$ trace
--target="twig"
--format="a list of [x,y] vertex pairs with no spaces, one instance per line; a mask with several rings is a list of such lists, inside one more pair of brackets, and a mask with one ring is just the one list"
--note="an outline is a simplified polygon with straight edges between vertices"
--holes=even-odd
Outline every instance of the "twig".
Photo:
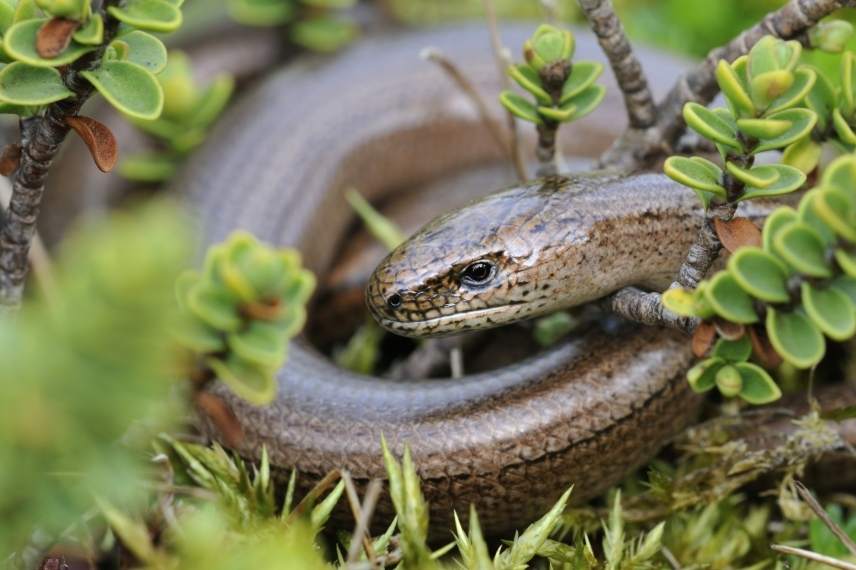
[[841,527],[832,520],[813,495],[805,486],[801,481],[794,481],[795,488],[803,500],[828,528],[839,540],[853,556],[856,556],[856,544],[844,531]]
[[12,195],[5,223],[0,231],[0,305],[15,307],[19,305],[22,297],[25,278],[28,270],[28,256],[34,236],[46,179],[52,162],[69,130],[65,118],[76,115],[93,91],[94,87],[79,74],[83,71],[95,69],[101,61],[105,49],[118,30],[119,21],[105,11],[108,6],[117,4],[119,0],[106,0],[100,11],[104,21],[104,34],[101,46],[68,66],[63,78],[66,87],[75,94],[70,98],[48,105],[43,115],[21,123],[26,126],[22,131],[20,164],[12,176]]
[[[50,256],[37,230],[34,230],[32,246],[28,256],[29,263],[33,271],[37,285],[40,289],[44,299],[48,304],[56,305],[58,297],[55,274]],[[7,180],[0,180],[0,229],[4,225],[6,217],[5,205],[10,202],[12,194],[11,186]]]
[[650,326],[663,326],[679,330],[689,334],[695,329],[699,322],[696,318],[680,316],[666,309],[661,300],[661,295],[657,293],[647,293],[633,287],[627,287],[620,290],[601,301],[601,306],[610,311],[626,319]]
[[748,52],[758,40],[767,33],[783,39],[791,39],[799,37],[821,19],[839,8],[856,6],[856,0],[791,0],[784,7],[765,16],[759,23],[745,31],[727,44],[711,51],[702,63],[680,77],[662,102],[658,105],[656,123],[643,131],[629,127],[608,152],[600,158],[603,165],[630,168],[640,168],[671,152],[685,129],[682,113],[684,104],[691,101],[708,104],[718,92],[715,76],[716,65],[720,59],[731,61]]
[[704,222],[688,252],[686,258],[680,267],[676,281],[672,286],[679,286],[691,289],[697,287],[715,262],[722,248],[722,244],[715,229],[714,223],[717,218],[726,221],[730,220],[736,211],[737,203],[727,203],[713,206],[706,211]]
[[[368,485],[362,506],[357,505],[358,516],[356,518],[357,523],[353,533],[348,553],[347,564],[352,564],[357,562],[360,552],[360,547],[361,543],[365,550],[370,563],[376,565],[377,559],[368,532],[368,526],[372,516],[382,488],[381,480],[373,479]],[[349,485],[353,488],[353,483],[349,475],[345,479],[347,489]]]
[[846,570],[856,570],[856,564],[852,564],[838,559],[799,548],[783,545],[774,544],[770,546],[771,550],[784,554],[794,555],[835,568]]
[[[500,78],[504,89],[510,88],[510,82],[506,74],[506,70],[512,63],[507,51],[503,48],[498,28],[496,12],[493,0],[482,0],[490,34],[491,44]],[[516,121],[510,111],[506,111],[511,150],[512,161],[519,180],[522,182],[528,180],[528,175],[524,160]]]
[[609,61],[618,84],[622,92],[631,129],[646,129],[655,123],[657,116],[656,106],[641,64],[635,55],[620,20],[615,13],[611,0],[577,0]]
[[492,116],[484,99],[472,83],[460,69],[457,65],[438,49],[433,47],[426,47],[420,54],[421,58],[437,64],[447,75],[467,96],[474,104],[481,120],[500,149],[503,154],[512,153],[511,142],[502,130],[496,118]]

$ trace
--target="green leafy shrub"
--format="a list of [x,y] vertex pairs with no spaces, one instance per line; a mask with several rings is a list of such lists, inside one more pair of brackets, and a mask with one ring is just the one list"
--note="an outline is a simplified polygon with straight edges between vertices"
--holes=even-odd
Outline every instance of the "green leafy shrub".
[[209,248],[202,272],[188,271],[177,281],[177,294],[182,313],[187,317],[176,335],[180,342],[198,356],[202,366],[222,380],[239,396],[255,404],[267,404],[274,398],[276,391],[275,374],[285,361],[288,340],[299,332],[305,322],[305,305],[315,286],[314,276],[301,267],[299,254],[293,249],[275,250],[262,244],[246,232],[235,232],[225,243]]
[[[695,290],[672,289],[664,294],[663,300],[668,308],[680,314],[708,319],[721,319],[756,329],[785,361],[798,368],[809,368],[820,362],[826,352],[826,337],[840,342],[856,335],[856,156],[848,155],[839,158],[826,168],[819,184],[802,198],[797,208],[780,207],[767,219],[762,232],[763,246],[739,248],[728,260],[727,267],[699,285]],[[737,392],[750,402],[761,403],[777,398],[778,392],[768,375],[759,367],[746,363],[751,348],[744,339],[738,343],[718,344],[711,356],[690,371],[690,382],[699,392],[721,384],[743,385]],[[757,390],[763,385],[767,386],[765,394]],[[740,374],[739,383],[733,370]]]
[[38,113],[42,106],[74,96],[57,68],[71,64],[90,53],[103,49],[103,57],[94,68],[81,71],[80,75],[105,97],[110,103],[125,115],[139,119],[157,119],[163,105],[163,92],[155,76],[166,66],[167,54],[162,42],[149,32],[172,32],[182,23],[180,1],[156,0],[132,0],[121,5],[108,5],[107,14],[124,24],[115,37],[105,37],[105,23],[101,13],[93,13],[90,0],[45,0],[35,3],[31,0],[20,0],[17,4],[4,0],[0,5],[0,32],[3,42],[2,61],[7,64],[0,71],[0,108],[4,112],[28,116]]
[[356,0],[229,0],[228,5],[230,13],[235,20],[243,24],[253,26],[282,26],[286,28],[289,40],[295,44],[313,51],[324,52],[334,52],[350,42],[357,36],[357,28],[352,22],[335,15],[335,11],[346,9],[354,5]]
[[534,97],[531,101],[511,91],[503,91],[500,95],[500,101],[510,112],[520,118],[538,125],[545,125],[555,129],[560,123],[568,123],[582,118],[597,107],[605,95],[605,88],[595,83],[603,69],[601,63],[585,61],[572,62],[575,41],[572,32],[548,25],[541,25],[523,47],[525,63],[510,66],[506,72],[516,83]]
[[765,151],[781,149],[806,136],[816,124],[817,116],[813,111],[798,107],[815,83],[817,76],[812,69],[797,64],[802,49],[798,42],[786,42],[766,35],[745,55],[731,63],[720,61],[716,70],[716,80],[728,103],[728,108],[709,109],[696,103],[687,103],[682,113],[689,127],[716,144],[723,161],[723,167],[701,157],[671,157],[664,163],[664,172],[673,179],[693,189],[707,207],[716,201],[732,203],[754,198],[778,196],[799,189],[805,181],[805,176],[797,167],[781,164],[754,165],[755,155]]
[[133,123],[140,129],[153,137],[165,148],[161,152],[131,156],[121,162],[119,172],[128,179],[143,182],[158,182],[169,180],[182,160],[203,142],[209,129],[219,117],[230,99],[234,89],[234,80],[230,75],[222,74],[214,78],[212,82],[203,89],[194,83],[190,61],[183,52],[171,51],[165,68],[158,74],[157,79],[164,93],[164,106],[160,117],[150,120],[132,119]]
[[36,528],[52,536],[74,524],[92,505],[92,493],[123,506],[143,498],[142,482],[147,475],[142,450],[148,446],[148,434],[170,427],[181,414],[170,395],[175,385],[172,369],[176,355],[163,331],[175,323],[174,281],[189,259],[191,241],[186,231],[187,221],[164,203],[115,217],[86,228],[65,243],[57,265],[58,297],[52,302],[42,301],[25,306],[19,318],[0,320],[0,466],[0,559],[24,545]]

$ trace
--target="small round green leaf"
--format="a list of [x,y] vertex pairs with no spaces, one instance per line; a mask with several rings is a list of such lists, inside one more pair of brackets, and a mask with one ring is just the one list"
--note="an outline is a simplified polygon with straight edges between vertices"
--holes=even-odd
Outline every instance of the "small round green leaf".
[[768,308],[766,323],[767,334],[774,348],[785,361],[798,368],[809,368],[820,362],[825,352],[825,341],[821,332],[806,315],[800,312],[787,312],[779,311],[773,308]]
[[36,35],[44,23],[48,21],[47,17],[26,20],[13,25],[6,33],[3,39],[3,47],[8,55],[16,60],[38,67],[56,67],[69,64],[95,49],[94,47],[81,45],[73,42],[60,54],[56,58],[47,59],[40,57],[36,50]]
[[856,69],[856,54],[848,50],[842,54],[841,61],[841,93],[843,100],[844,107],[843,109],[848,116],[853,114],[856,109]]
[[780,174],[778,170],[766,167],[766,165],[754,167],[750,169],[743,168],[730,161],[726,161],[726,168],[730,174],[746,185],[761,188],[765,188],[771,185],[778,180]]
[[849,192],[853,193],[856,188],[856,156],[852,155],[843,155],[835,160],[824,169],[823,175],[821,181],[823,186],[833,186]]
[[229,335],[227,340],[229,348],[238,357],[257,366],[267,369],[277,369],[284,363],[286,355],[287,337],[277,325],[260,321],[252,321],[246,329]]
[[762,368],[752,363],[745,362],[734,365],[740,374],[742,381],[742,387],[739,396],[749,403],[757,405],[769,403],[778,400],[781,396],[781,391],[770,375]]
[[786,206],[782,206],[773,211],[768,217],[765,222],[762,232],[763,249],[768,252],[774,252],[773,244],[773,240],[780,230],[794,222],[798,221],[799,217],[797,211],[792,208]]
[[856,144],[856,134],[842,114],[839,109],[835,109],[832,114],[833,126],[838,137],[845,143],[852,145]]
[[856,277],[856,255],[849,253],[842,249],[837,249],[834,253],[835,260],[845,274],[851,277]]
[[798,210],[799,220],[813,229],[821,239],[826,247],[834,244],[836,240],[836,236],[833,230],[823,219],[818,213],[818,209],[816,205],[817,200],[820,194],[820,188],[814,188],[806,193],[800,201],[798,205]]
[[798,222],[787,226],[776,234],[773,244],[776,252],[791,266],[799,272],[808,276],[821,278],[830,277],[832,273],[825,256],[825,245],[822,239],[812,227],[802,222]]
[[124,42],[128,48],[127,61],[138,64],[153,74],[158,74],[163,70],[167,63],[167,51],[162,41],[149,33],[137,30],[119,36],[117,40]]
[[242,325],[235,297],[222,287],[205,282],[201,283],[189,291],[185,301],[188,309],[197,317],[210,326],[222,331],[237,332]]
[[774,70],[757,75],[753,74],[750,84],[750,90],[753,101],[758,109],[766,109],[771,103],[789,90],[794,83],[795,75],[791,71],[783,70]]
[[814,70],[806,66],[801,66],[794,71],[794,80],[790,87],[781,95],[773,100],[767,108],[765,114],[768,115],[794,107],[798,105],[802,102],[814,85],[817,76]]
[[723,395],[727,397],[733,397],[740,393],[742,386],[742,379],[738,370],[733,365],[727,365],[720,368],[716,373],[715,382],[718,388]]
[[568,105],[572,105],[575,109],[573,114],[571,120],[578,120],[592,112],[600,103],[603,99],[607,89],[601,85],[592,85],[587,88],[575,96],[569,99],[563,104],[563,108]]
[[536,97],[540,103],[548,105],[552,104],[552,98],[543,88],[538,73],[528,65],[523,64],[511,65],[507,68],[507,74],[524,89]]
[[750,339],[745,334],[737,340],[729,340],[722,338],[717,341],[710,356],[722,358],[725,362],[733,363],[742,362],[748,360],[752,352],[752,347]]
[[687,379],[692,389],[697,393],[701,393],[711,389],[715,385],[717,372],[727,364],[720,358],[708,358],[692,367],[687,373]]
[[663,168],[665,174],[674,180],[689,187],[708,192],[724,198],[726,194],[725,188],[721,185],[722,171],[716,164],[700,157],[691,157],[671,156],[665,162]]
[[505,108],[517,117],[535,124],[542,124],[543,122],[535,106],[524,98],[517,94],[510,91],[503,91],[499,97],[500,101]]
[[193,126],[201,128],[209,127],[220,115],[227,104],[233,92],[235,83],[233,78],[228,75],[221,75],[216,77],[209,87],[201,94],[189,119],[189,123]]
[[296,8],[294,4],[280,0],[228,0],[227,4],[230,15],[240,24],[251,26],[273,26],[285,24],[295,17]]
[[96,46],[101,44],[103,40],[103,34],[104,28],[102,16],[96,13],[91,16],[88,21],[83,27],[79,29],[73,34],[73,38],[77,43],[85,45]]
[[835,187],[826,187],[816,191],[817,195],[812,204],[817,215],[837,234],[848,241],[856,243],[856,204],[845,191]]
[[602,73],[603,69],[603,65],[599,63],[590,61],[581,61],[573,63],[571,74],[563,85],[560,102],[562,104],[575,97],[594,83]]
[[768,180],[773,177],[770,173],[775,171],[778,175],[773,182],[763,187],[756,187],[752,185],[747,186],[738,201],[753,199],[762,197],[766,198],[783,195],[794,191],[802,187],[806,179],[806,175],[798,169],[784,164],[775,164],[771,165],[763,165],[755,167],[750,171],[753,176],[764,177]]
[[787,270],[775,256],[762,249],[754,247],[743,247],[735,251],[729,259],[727,264],[728,270],[743,290],[755,297],[769,303],[785,303],[791,299],[787,288]]
[[353,22],[333,17],[312,17],[299,20],[291,26],[290,37],[292,42],[309,50],[322,53],[333,53],[351,42],[357,37],[359,32],[358,28]]
[[841,341],[848,339],[856,332],[856,313],[850,300],[847,296],[833,287],[819,288],[807,283],[803,283],[801,288],[802,300],[806,313],[822,332],[834,340]]
[[736,124],[732,124],[725,120],[719,115],[713,111],[697,103],[689,102],[683,107],[683,116],[688,125],[699,134],[715,142],[737,149],[742,149],[736,134]]
[[81,73],[110,103],[120,111],[132,117],[142,119],[153,119],[158,117],[163,107],[163,92],[161,86],[153,75],[140,65],[127,61],[104,61],[100,67],[93,71],[85,71]]
[[576,107],[570,102],[560,108],[556,108],[545,106],[538,106],[538,113],[543,117],[559,122],[566,122],[573,118]]
[[716,69],[716,77],[718,85],[737,116],[750,117],[754,116],[755,112],[755,107],[743,83],[732,65],[724,60],[720,60]]
[[814,170],[819,163],[822,151],[822,146],[812,140],[810,136],[806,136],[801,139],[789,145],[785,150],[782,157],[782,163],[797,168],[805,174],[808,174]]
[[172,32],[178,29],[182,22],[182,15],[180,10],[169,2],[162,0],[129,0],[121,6],[108,6],[108,12],[120,21],[141,30],[157,32]]
[[677,314],[684,316],[692,316],[702,318],[707,318],[713,316],[713,313],[704,297],[700,287],[694,290],[688,290],[681,288],[671,288],[665,291],[662,296],[662,302],[667,309]]
[[746,135],[760,139],[768,139],[776,137],[784,133],[790,128],[791,124],[789,121],[760,118],[744,118],[737,120],[738,129]]
[[801,108],[795,108],[782,111],[769,115],[768,119],[778,121],[786,121],[791,123],[790,127],[783,133],[774,137],[762,139],[760,143],[753,152],[763,152],[769,150],[780,149],[804,137],[813,129],[817,122],[817,116],[812,110]]
[[833,281],[830,285],[830,287],[834,288],[849,298],[856,311],[856,277],[846,276],[840,276]]
[[228,357],[225,361],[215,358],[206,359],[206,364],[235,394],[254,405],[265,405],[270,403],[276,395],[277,385],[273,372],[259,367],[232,355]]
[[66,87],[58,71],[52,68],[36,67],[20,62],[14,62],[0,69],[0,102],[17,105],[24,105],[41,106],[70,97],[74,94]]
[[732,275],[726,271],[720,271],[710,281],[704,292],[706,298],[715,311],[717,315],[731,322],[741,324],[751,324],[758,321],[758,317],[755,311],[751,297],[742,289]]

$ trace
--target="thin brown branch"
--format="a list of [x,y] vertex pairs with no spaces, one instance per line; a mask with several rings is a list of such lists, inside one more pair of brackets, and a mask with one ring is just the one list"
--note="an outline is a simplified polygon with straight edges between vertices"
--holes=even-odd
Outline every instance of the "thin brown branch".
[[642,67],[635,55],[620,20],[614,10],[611,0],[577,0],[610,63],[612,69],[623,95],[631,129],[646,129],[655,123],[657,116],[655,103]]
[[15,307],[19,305],[23,295],[23,288],[28,269],[28,256],[34,236],[47,176],[52,162],[70,129],[65,118],[76,115],[93,91],[93,86],[79,74],[97,67],[107,46],[118,30],[119,22],[105,11],[109,5],[116,4],[118,0],[107,0],[102,7],[104,22],[104,38],[100,47],[69,65],[63,77],[65,84],[74,95],[70,98],[48,105],[43,115],[22,122],[20,164],[12,176],[12,195],[5,222],[0,230],[0,305]]
[[286,524],[291,524],[307,510],[320,496],[337,482],[341,476],[341,472],[336,469],[330,471],[309,491],[292,511],[286,521]]
[[601,301],[601,306],[605,309],[626,319],[650,326],[661,326],[676,329],[689,334],[698,326],[699,320],[695,318],[680,316],[666,309],[662,302],[660,293],[645,292],[632,287],[627,287],[620,290]]
[[[365,550],[370,563],[376,563],[377,558],[373,548],[368,529],[369,524],[382,489],[382,484],[380,480],[374,478],[368,485],[362,505],[358,504],[355,517],[356,523],[349,548],[347,559],[348,565],[357,562],[361,550],[360,545]],[[343,473],[346,489],[350,486],[349,496],[356,493],[354,486],[349,474]]]
[[774,544],[769,547],[779,553],[797,556],[809,560],[835,568],[843,570],[856,570],[856,564],[852,564],[845,561],[799,548],[783,545]]
[[[506,70],[512,63],[506,49],[502,45],[498,27],[498,21],[493,0],[482,0],[490,35],[491,44],[500,78],[504,89],[510,88],[510,82],[506,74]],[[523,157],[521,143],[516,120],[510,112],[506,111],[507,122],[509,131],[510,145],[512,161],[519,180],[523,182],[529,178]]]
[[727,221],[733,217],[737,207],[737,203],[727,203],[713,206],[706,211],[704,222],[688,252],[685,260],[680,267],[676,281],[673,285],[691,289],[695,288],[704,278],[716,260],[722,248],[722,244],[718,236],[714,226],[716,218]]
[[798,493],[803,500],[825,525],[839,540],[853,556],[856,556],[856,544],[837,523],[835,523],[821,506],[811,492],[799,481],[795,481],[794,484]]
[[682,115],[683,105],[692,101],[707,105],[719,91],[715,78],[715,68],[719,60],[731,61],[748,52],[761,37],[768,34],[787,40],[800,37],[821,19],[837,9],[856,6],[856,0],[791,0],[784,7],[765,16],[759,23],[743,32],[727,44],[711,51],[702,63],[681,76],[658,107],[656,124],[642,131],[630,127],[600,160],[605,165],[636,169],[649,165],[665,155],[671,154],[686,128]]
[[426,47],[420,54],[421,58],[438,65],[463,93],[469,98],[476,108],[480,119],[503,154],[513,153],[511,142],[502,129],[496,118],[490,112],[486,102],[474,85],[458,67],[455,63],[438,49],[433,47]]

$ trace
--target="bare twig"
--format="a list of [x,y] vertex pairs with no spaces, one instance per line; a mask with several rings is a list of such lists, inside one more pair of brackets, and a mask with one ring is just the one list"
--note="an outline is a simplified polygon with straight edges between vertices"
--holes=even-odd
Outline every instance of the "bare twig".
[[796,556],[835,568],[846,570],[856,570],[856,564],[852,564],[835,558],[816,553],[811,551],[785,545],[774,544],[769,547],[777,552]]
[[373,479],[368,485],[362,506],[352,504],[356,496],[356,490],[349,474],[343,471],[343,478],[349,498],[352,503],[351,507],[354,514],[356,522],[348,552],[347,561],[349,565],[357,562],[362,546],[365,550],[370,563],[376,564],[376,557],[368,531],[368,526],[370,522],[382,488],[381,480]]
[[714,226],[715,219],[720,219],[726,221],[731,219],[736,211],[737,203],[727,203],[713,206],[706,211],[704,222],[688,252],[685,260],[680,267],[675,285],[687,288],[695,288],[708,272],[720,253],[722,246]]
[[632,287],[626,287],[604,299],[601,304],[605,309],[629,320],[651,326],[663,326],[683,331],[688,334],[692,332],[699,323],[698,319],[690,317],[683,317],[669,311],[662,303],[660,294],[644,292]]
[[642,67],[635,55],[621,23],[613,8],[611,0],[577,0],[609,61],[618,84],[622,92],[631,129],[644,129],[653,125],[657,117],[655,103]]
[[20,164],[12,176],[12,195],[5,222],[0,232],[0,305],[15,307],[19,305],[23,294],[23,287],[28,268],[28,256],[34,236],[46,179],[52,162],[69,130],[66,118],[77,114],[93,91],[92,85],[79,74],[83,71],[94,69],[100,62],[105,49],[118,30],[119,21],[106,12],[107,6],[116,4],[118,0],[106,0],[101,10],[104,21],[104,38],[100,47],[69,65],[63,79],[67,88],[74,93],[73,97],[48,105],[43,115],[22,122],[21,153]]
[[438,49],[433,47],[426,47],[420,54],[421,58],[437,64],[456,85],[474,104],[481,120],[500,149],[503,154],[514,152],[511,146],[511,142],[503,131],[496,118],[492,116],[484,99],[472,83],[460,69],[457,65]]
[[286,524],[291,524],[311,505],[327,490],[335,484],[341,478],[341,473],[337,468],[330,471],[309,491],[292,511],[286,521]]
[[844,531],[841,527],[832,520],[813,495],[800,481],[795,481],[794,484],[797,491],[802,499],[847,549],[853,556],[856,556],[856,544]]
[[856,6],[856,0],[791,0],[784,7],[767,15],[762,21],[742,33],[727,44],[711,51],[702,63],[680,77],[662,102],[658,105],[656,124],[644,130],[629,128],[601,159],[602,164],[636,169],[652,163],[663,156],[671,153],[685,129],[682,113],[684,104],[691,101],[708,104],[718,92],[715,76],[716,63],[721,59],[731,61],[748,52],[758,40],[767,33],[783,39],[798,38],[821,19],[839,8]]
[[[502,44],[498,28],[498,23],[493,0],[482,0],[490,34],[491,44],[503,88],[510,88],[510,83],[506,74],[506,70],[511,64],[510,58]],[[508,126],[512,161],[519,180],[524,181],[529,178],[523,157],[516,120],[510,112],[506,110],[507,122]]]

